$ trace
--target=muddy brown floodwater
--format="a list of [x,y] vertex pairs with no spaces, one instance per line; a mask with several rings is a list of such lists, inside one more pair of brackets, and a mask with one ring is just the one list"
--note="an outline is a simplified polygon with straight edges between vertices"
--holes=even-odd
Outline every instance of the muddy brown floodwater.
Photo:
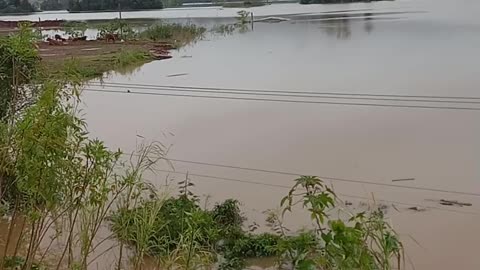
[[[321,176],[399,185],[476,193],[480,193],[480,111],[475,111],[269,102],[263,101],[216,99],[92,92],[85,92],[83,99],[87,121],[92,135],[128,152],[134,149],[141,137],[173,145],[168,156],[173,159]],[[254,29],[231,35],[209,35],[202,41],[174,53],[174,59],[150,63],[128,75],[114,74],[106,78],[105,82],[144,84],[323,92],[480,97],[480,74],[478,52],[480,45],[480,2],[472,0],[451,1],[445,0],[400,1],[326,6],[275,5],[253,9],[256,15],[281,15],[291,20],[276,24],[256,23]],[[358,196],[386,200],[388,217],[405,242],[408,260],[418,269],[427,270],[450,269],[480,269],[477,246],[480,241],[480,198],[476,196],[364,184],[331,180],[338,193],[355,197],[341,197],[352,202],[352,210],[361,208]],[[243,208],[250,222],[264,223],[263,211],[277,206],[286,189],[231,181],[235,179],[290,186],[295,176],[263,171],[245,170],[175,161],[176,179],[181,179],[187,171],[195,182],[197,194],[209,195],[211,202],[233,197],[243,202]],[[157,12],[126,13],[125,17],[188,17],[190,21],[212,26],[235,14],[236,10],[206,8]],[[310,225],[308,220],[293,216],[287,222],[294,228]],[[456,200],[473,204],[465,207],[440,205],[440,199]],[[165,173],[160,172],[149,179],[159,185],[164,181]],[[77,18],[83,14],[71,14],[47,15],[61,19]],[[84,15],[105,18],[115,15],[105,13]],[[424,102],[403,102],[408,105],[433,106]],[[452,104],[458,107],[479,107],[479,104]],[[394,182],[390,180],[414,177],[414,181]],[[414,211],[406,208],[417,205],[426,211]],[[368,101],[372,103],[393,104],[387,101]],[[331,102],[352,102],[343,100],[324,99]],[[125,92],[127,88],[114,89]]]

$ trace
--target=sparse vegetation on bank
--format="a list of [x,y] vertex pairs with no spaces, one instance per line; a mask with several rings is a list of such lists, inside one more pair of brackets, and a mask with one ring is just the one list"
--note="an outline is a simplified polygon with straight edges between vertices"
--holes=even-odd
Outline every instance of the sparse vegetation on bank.
[[[186,25],[162,23],[153,25],[144,30],[140,31],[135,30],[127,21],[113,20],[99,26],[98,41],[83,41],[73,42],[60,46],[52,46],[46,43],[41,43],[40,48],[42,49],[43,59],[42,63],[46,70],[55,75],[63,72],[72,62],[76,63],[77,71],[85,77],[89,79],[101,76],[103,73],[115,70],[129,66],[134,67],[155,60],[155,55],[150,52],[160,50],[165,51],[178,48],[201,39],[205,32],[205,28],[194,25]],[[65,33],[72,38],[80,37],[84,35],[86,28],[85,23],[70,22],[64,26]],[[118,37],[119,41],[111,42],[106,41],[108,36],[113,37]]]
[[177,46],[182,46],[195,41],[202,37],[206,31],[205,27],[200,27],[193,24],[188,24],[184,25],[175,23],[173,24],[156,24],[149,27],[145,30],[140,32],[138,36],[142,39],[145,39],[153,41],[166,41],[176,45]]

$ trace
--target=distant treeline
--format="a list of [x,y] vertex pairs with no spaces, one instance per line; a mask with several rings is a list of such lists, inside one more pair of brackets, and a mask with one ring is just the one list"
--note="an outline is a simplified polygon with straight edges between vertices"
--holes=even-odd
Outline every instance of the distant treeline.
[[69,4],[69,0],[44,0],[40,5],[41,10],[45,11],[48,10],[64,10],[68,9]]
[[93,11],[112,10],[116,10],[120,8],[123,10],[136,10],[159,9],[163,9],[163,4],[161,0],[98,0],[71,0],[68,6],[68,10],[76,12],[85,11]]
[[0,0],[0,14],[3,13],[30,13],[35,11],[35,9],[30,3],[28,0]]
[[[385,1],[383,0],[300,0],[300,4],[336,4],[345,3],[364,2],[368,2],[381,1]],[[388,1],[392,1],[394,0],[390,0]]]

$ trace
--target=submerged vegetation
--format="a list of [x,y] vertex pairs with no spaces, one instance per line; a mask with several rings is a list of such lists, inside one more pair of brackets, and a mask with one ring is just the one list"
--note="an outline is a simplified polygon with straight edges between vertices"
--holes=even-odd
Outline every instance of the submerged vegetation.
[[[144,145],[128,159],[120,150],[110,151],[101,140],[90,138],[86,123],[79,115],[78,106],[80,102],[82,82],[97,71],[94,67],[86,73],[83,63],[68,61],[60,73],[53,77],[43,74],[32,31],[25,27],[17,35],[0,39],[0,58],[4,63],[0,71],[0,94],[6,101],[0,103],[0,191],[2,206],[8,219],[8,229],[0,262],[0,269],[90,269],[105,252],[115,253],[116,260],[111,263],[115,269],[142,269],[148,257],[161,269],[206,269],[214,266],[224,270],[243,269],[248,258],[274,257],[280,269],[381,269],[385,270],[402,268],[403,249],[398,237],[379,211],[356,213],[350,213],[338,207],[339,197],[317,177],[303,176],[295,180],[292,188],[281,201],[279,211],[269,211],[265,217],[269,233],[257,233],[258,224],[247,225],[239,202],[231,198],[210,208],[202,207],[193,189],[195,185],[188,177],[178,183],[178,195],[153,187],[143,176],[165,158],[168,148],[159,143]],[[304,223],[313,223],[312,227],[299,231],[291,231],[284,223],[290,212],[307,211],[310,217]],[[136,61],[144,61],[146,56],[134,51],[122,51],[111,62],[116,66],[124,66]],[[346,218],[331,215],[333,209],[341,211]],[[12,232],[20,228],[20,236]]]

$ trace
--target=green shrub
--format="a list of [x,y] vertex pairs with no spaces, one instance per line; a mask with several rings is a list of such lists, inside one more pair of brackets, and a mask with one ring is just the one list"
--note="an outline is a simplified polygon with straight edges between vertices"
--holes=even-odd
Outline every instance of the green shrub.
[[[283,214],[268,213],[267,224],[276,234],[267,233],[255,234],[245,232],[242,228],[245,219],[241,214],[238,201],[231,199],[217,205],[210,211],[199,208],[191,191],[186,189],[194,184],[182,181],[184,190],[178,198],[171,198],[162,202],[152,201],[134,209],[118,211],[112,218],[112,228],[117,237],[137,250],[145,247],[146,254],[163,257],[167,257],[175,250],[190,250],[186,253],[176,252],[185,261],[185,253],[190,258],[192,248],[199,254],[220,254],[219,270],[240,270],[244,268],[246,259],[251,258],[273,257],[277,258],[279,266],[287,266],[292,269],[346,269],[363,269],[367,270],[392,269],[391,261],[395,260],[399,264],[403,249],[398,237],[385,221],[381,212],[374,212],[369,215],[362,213],[355,215],[347,221],[332,218],[327,214],[335,205],[335,194],[319,178],[306,176],[297,179],[296,183],[281,203]],[[309,213],[315,225],[314,229],[290,234],[283,224],[283,216],[292,210],[292,206],[301,204]]]
[[165,24],[163,23],[150,26],[147,29],[140,33],[141,38],[150,40],[154,41],[165,40],[174,40],[182,42],[187,43],[194,41],[202,37],[206,30],[205,28],[190,24],[185,25],[173,23],[174,24]]
[[115,55],[114,63],[116,67],[120,68],[135,64],[136,63],[141,63],[149,59],[148,55],[143,51],[139,50],[123,50],[119,52],[119,53]]

